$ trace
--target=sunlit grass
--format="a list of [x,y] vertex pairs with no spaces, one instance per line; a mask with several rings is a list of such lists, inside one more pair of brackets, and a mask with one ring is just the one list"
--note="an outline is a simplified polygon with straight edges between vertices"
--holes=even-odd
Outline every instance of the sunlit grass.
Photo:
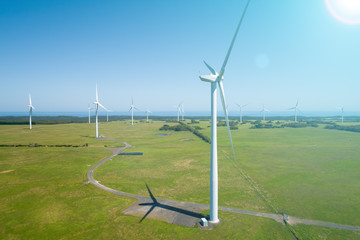
[[[94,125],[82,124],[60,124],[56,125],[36,125],[31,131],[24,126],[0,126],[1,137],[0,144],[64,144],[81,145],[88,142],[88,148],[46,148],[42,147],[0,148],[0,238],[7,239],[196,239],[290,239],[291,235],[282,225],[272,220],[222,212],[218,213],[225,223],[210,231],[183,227],[149,219],[138,225],[139,217],[127,216],[120,212],[135,200],[116,196],[97,189],[90,185],[84,185],[87,169],[111,153],[98,147],[115,147],[123,144],[108,140],[98,140],[94,138]],[[282,129],[249,129],[247,124],[232,132],[237,158],[237,164],[257,185],[276,208],[297,217],[359,226],[359,180],[358,175],[360,134],[320,128]],[[134,146],[126,151],[144,152],[144,156],[116,156],[95,171],[95,178],[105,185],[123,191],[148,196],[144,183],[149,185],[155,197],[209,204],[209,177],[210,145],[189,132],[170,132],[172,136],[158,136],[159,128],[165,124],[177,124],[158,121],[147,123],[137,121],[133,127],[128,121],[101,123],[100,134],[130,143]],[[219,126],[219,205],[265,212],[274,211],[259,196],[234,166],[226,128]],[[359,237],[357,232],[300,225],[294,227],[301,237],[312,239],[355,239]],[[209,121],[201,121],[191,126],[201,126],[204,134],[210,136]],[[181,141],[185,139],[194,141]]]

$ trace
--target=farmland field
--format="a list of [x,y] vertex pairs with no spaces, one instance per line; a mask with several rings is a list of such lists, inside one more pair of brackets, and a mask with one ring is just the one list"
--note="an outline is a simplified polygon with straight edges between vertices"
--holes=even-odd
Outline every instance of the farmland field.
[[[87,143],[87,147],[0,147],[0,198],[2,203],[0,209],[0,238],[7,239],[199,239],[292,239],[291,233],[281,224],[269,219],[223,212],[218,213],[224,223],[210,231],[184,227],[149,219],[139,223],[139,217],[125,215],[120,212],[133,203],[134,199],[111,195],[85,183],[87,169],[111,153],[103,147],[121,147],[120,142],[94,139],[94,124],[35,125],[32,131],[21,125],[0,126],[1,139],[0,144],[34,144],[45,145],[68,144],[81,146]],[[320,128],[249,129],[250,124],[245,124],[232,131],[237,160],[233,162],[226,127],[218,127],[219,167],[219,205],[262,212],[280,211],[295,217],[359,226],[360,178],[359,171],[360,167],[359,152],[360,134]],[[158,131],[163,124],[174,125],[160,120],[148,123],[138,121],[133,127],[127,121],[100,123],[100,134],[131,144],[128,152],[143,152],[144,156],[117,156],[95,170],[95,178],[105,185],[121,191],[147,196],[145,184],[149,185],[155,197],[209,204],[209,171],[210,145],[188,131]],[[301,239],[356,239],[360,237],[358,232],[295,224],[294,228]],[[190,126],[199,126],[203,134],[210,136],[209,121],[201,121]],[[158,136],[159,133],[170,133],[170,136]],[[255,183],[260,192],[251,185]],[[245,177],[251,178],[251,184]]]

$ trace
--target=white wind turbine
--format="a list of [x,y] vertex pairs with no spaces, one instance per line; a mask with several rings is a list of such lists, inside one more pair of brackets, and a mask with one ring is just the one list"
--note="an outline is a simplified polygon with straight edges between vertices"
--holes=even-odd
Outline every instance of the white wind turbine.
[[149,113],[153,113],[151,111],[147,110],[145,111],[146,115],[146,120],[148,123],[148,117]]
[[344,108],[343,107],[339,107],[339,108],[341,112],[341,122],[343,125],[344,119]]
[[245,106],[249,105],[247,104],[242,105],[236,104],[240,109],[240,123],[242,123],[242,110]]
[[226,106],[225,96],[223,84],[223,77],[228,60],[241,24],[249,4],[250,0],[248,0],[240,20],[237,27],[233,38],[222,66],[219,74],[204,61],[205,64],[212,74],[200,76],[200,80],[211,83],[211,155],[210,178],[210,216],[209,223],[219,223],[218,214],[218,178],[217,155],[217,99],[217,85],[218,85],[226,122],[231,144],[233,153],[235,160],[235,154],[232,142],[227,111]]
[[268,109],[267,110],[263,104],[263,110],[262,108],[261,113],[263,113],[263,121],[267,120],[266,119],[266,115],[265,117],[266,113],[266,112],[270,112]]
[[298,105],[298,101],[297,101],[295,106],[291,108],[287,109],[290,110],[294,110],[295,112],[295,118],[294,122],[297,122],[297,115],[299,110]]
[[181,109],[182,102],[180,103],[179,103],[177,107],[175,108],[177,108],[177,112],[178,116],[177,121],[180,121],[180,115],[182,110]]
[[94,109],[93,108],[92,109],[88,103],[88,119],[89,125],[91,123],[90,116],[90,111]]
[[96,101],[92,104],[95,104],[96,116],[96,138],[98,138],[98,114],[99,106],[105,110],[105,111],[109,111],[99,102],[98,98],[98,94],[97,83],[96,85]]
[[107,123],[108,121],[108,113],[112,111],[110,110],[106,110],[107,116]]
[[33,109],[35,109],[32,104],[31,97],[30,93],[29,95],[29,106],[28,104],[29,110],[29,128],[32,129],[32,113]]
[[134,109],[138,110],[138,111],[140,110],[136,108],[133,103],[133,97],[132,99],[132,103],[129,111],[131,111],[131,125],[133,125],[133,113]]

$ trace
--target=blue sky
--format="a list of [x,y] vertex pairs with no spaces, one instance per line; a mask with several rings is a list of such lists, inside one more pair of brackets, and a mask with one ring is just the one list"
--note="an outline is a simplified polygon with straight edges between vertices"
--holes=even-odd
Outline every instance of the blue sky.
[[[137,108],[158,111],[175,110],[174,106],[183,100],[186,111],[210,111],[210,84],[200,81],[199,74],[209,74],[202,61],[205,60],[218,71],[223,61],[246,1],[232,0],[223,1],[219,0],[143,1],[138,0],[126,1],[67,0],[39,1],[1,0],[0,5],[0,112],[27,111],[28,96],[30,92],[36,111],[86,111],[88,104],[95,100],[95,84],[98,84],[100,102],[113,111],[128,111],[133,96]],[[271,111],[283,111],[293,106],[298,99],[301,111],[335,111],[339,105],[350,111],[360,111],[360,58],[360,25],[343,23],[330,14],[324,0],[253,0],[250,4],[228,63],[224,77],[225,91],[230,110],[236,110],[235,103],[248,103],[247,110],[260,111],[263,103]]]

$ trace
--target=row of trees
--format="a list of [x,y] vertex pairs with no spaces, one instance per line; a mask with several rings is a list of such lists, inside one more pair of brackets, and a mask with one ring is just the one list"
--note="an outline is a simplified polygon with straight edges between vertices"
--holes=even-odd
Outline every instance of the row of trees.
[[264,128],[286,128],[284,127],[293,128],[297,128],[314,127],[318,127],[318,124],[315,122],[311,121],[293,122],[286,122],[286,123],[278,121],[274,122],[270,121],[264,122],[258,121],[252,122],[253,126],[249,128],[253,129]]
[[330,124],[325,126],[326,129],[333,129],[347,131],[356,132],[360,132],[360,125],[345,126],[336,124]]
[[166,124],[162,126],[159,130],[165,130],[182,131],[188,131],[192,133],[204,141],[208,143],[212,143],[211,142],[210,138],[209,138],[200,132],[200,131],[198,130],[202,128],[198,128],[192,127],[181,122],[178,125],[170,126]]

